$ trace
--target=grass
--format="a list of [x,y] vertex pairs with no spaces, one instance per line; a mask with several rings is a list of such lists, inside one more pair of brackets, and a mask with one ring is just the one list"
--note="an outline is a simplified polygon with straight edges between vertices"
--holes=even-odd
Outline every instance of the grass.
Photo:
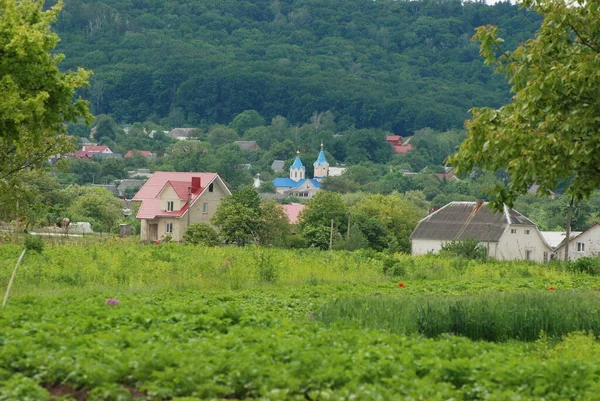
[[[90,401],[100,400],[195,401],[213,399],[311,400],[452,399],[528,399],[565,400],[595,399],[600,391],[600,362],[590,356],[600,352],[600,343],[596,340],[599,278],[583,273],[573,273],[559,265],[548,266],[525,263],[474,262],[462,259],[379,254],[371,252],[333,252],[224,247],[206,248],[174,244],[146,245],[111,240],[77,245],[47,245],[41,254],[29,253],[20,269],[8,306],[0,312],[0,400],[37,401],[76,399]],[[0,245],[0,286],[5,287],[22,246]],[[547,339],[578,328],[594,332],[569,334],[562,339]],[[549,335],[532,342],[502,340],[538,338],[542,327]],[[106,305],[107,298],[118,298],[120,306]],[[459,334],[498,341],[473,341]]]
[[492,293],[464,296],[419,296],[352,298],[343,298],[324,306],[314,315],[317,319],[329,325],[341,321],[353,322],[364,328],[381,329],[402,335],[419,334],[429,337],[438,337],[444,334],[465,336],[473,340],[481,340],[498,342],[511,340],[534,341],[545,335],[552,338],[559,338],[569,333],[581,331],[586,331],[596,335],[600,334],[600,296],[596,293],[585,291],[527,291],[511,293]]

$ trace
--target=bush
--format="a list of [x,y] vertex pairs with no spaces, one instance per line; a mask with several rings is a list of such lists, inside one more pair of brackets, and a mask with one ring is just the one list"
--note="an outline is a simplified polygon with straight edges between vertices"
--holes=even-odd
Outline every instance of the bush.
[[218,234],[215,229],[211,226],[205,223],[198,223],[190,225],[186,228],[183,239],[185,244],[198,245],[211,246],[215,246],[219,244],[219,238]]
[[571,263],[571,270],[575,271],[589,274],[593,276],[597,276],[600,275],[600,258],[586,257],[582,257]]
[[44,242],[41,237],[32,235],[27,235],[24,242],[26,250],[33,251],[39,253],[43,252],[44,246]]
[[484,260],[487,258],[487,250],[478,240],[474,239],[467,239],[458,241],[453,240],[442,245],[440,254],[451,256],[455,256],[462,257],[469,259]]

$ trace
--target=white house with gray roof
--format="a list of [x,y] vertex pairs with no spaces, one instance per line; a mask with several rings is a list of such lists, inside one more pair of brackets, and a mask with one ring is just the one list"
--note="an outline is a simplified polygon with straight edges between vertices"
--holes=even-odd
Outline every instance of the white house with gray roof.
[[452,202],[443,207],[421,220],[411,235],[413,256],[439,252],[443,244],[455,240],[475,239],[488,249],[488,256],[500,260],[530,260],[540,262],[546,262],[550,260],[553,250],[545,240],[538,228],[533,222],[515,210],[504,206],[503,212],[494,212],[489,208],[486,202]]

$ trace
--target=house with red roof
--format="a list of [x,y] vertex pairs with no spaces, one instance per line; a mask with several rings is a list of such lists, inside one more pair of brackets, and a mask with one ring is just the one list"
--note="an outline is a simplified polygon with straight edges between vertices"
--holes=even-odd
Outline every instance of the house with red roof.
[[144,150],[129,150],[124,156],[124,158],[133,158],[138,155],[149,158],[155,157],[155,154],[150,151]]
[[402,137],[397,135],[389,135],[391,136],[386,136],[386,141],[391,145],[394,150],[394,153],[399,154],[404,154],[410,152],[412,149],[412,145],[407,143],[404,144],[403,141]]
[[297,224],[299,219],[300,213],[306,208],[306,204],[294,203],[289,203],[291,204],[286,204],[282,205],[284,213],[288,218],[290,222],[290,224]]
[[222,199],[232,194],[217,173],[179,172],[156,172],[148,180],[131,200],[141,203],[136,218],[142,222],[140,232],[142,241],[158,241],[169,236],[175,241],[182,241],[185,230],[189,225],[202,222],[209,223]]
[[81,150],[82,152],[95,153],[113,153],[111,149],[107,146],[99,145],[84,145]]

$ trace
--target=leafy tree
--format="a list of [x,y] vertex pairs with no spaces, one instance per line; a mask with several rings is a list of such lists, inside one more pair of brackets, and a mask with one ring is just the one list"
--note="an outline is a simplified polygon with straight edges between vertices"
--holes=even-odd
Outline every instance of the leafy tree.
[[275,193],[276,191],[276,189],[272,181],[262,181],[259,188],[259,192],[262,193]]
[[261,225],[260,206],[260,200],[256,192],[251,188],[245,188],[239,191],[236,191],[229,197],[222,201],[211,221],[219,230],[220,234],[226,243],[234,243],[241,246],[257,241],[259,234]]
[[[301,214],[299,220],[299,231],[309,242],[313,246],[326,250],[329,246],[329,242],[331,230],[331,222],[333,221],[334,230],[337,232],[343,230],[347,224],[349,211],[340,194],[324,191],[319,191],[311,200]],[[336,237],[339,235],[334,233]]]
[[224,126],[214,126],[210,131],[208,135],[208,140],[211,145],[215,147],[219,147],[239,140],[239,137],[235,130]]
[[67,214],[71,221],[85,221],[90,222],[94,231],[99,232],[116,232],[118,229],[118,225],[122,218],[121,211],[124,205],[122,201],[117,198],[110,192],[102,188],[88,188],[75,190],[84,193],[77,198],[67,210]]
[[186,229],[183,238],[185,244],[208,246],[215,246],[219,244],[219,238],[218,234],[213,227],[208,224],[204,223],[198,223],[190,225]]
[[322,189],[328,191],[342,193],[356,192],[357,186],[355,183],[343,176],[330,176],[325,179],[322,185]]
[[274,201],[271,200],[267,201],[263,201],[260,206],[261,225],[260,230],[258,235],[259,239],[259,244],[263,245],[284,246],[286,245],[291,231],[290,228],[290,222],[281,205]]
[[240,136],[242,135],[251,128],[262,126],[264,126],[265,122],[264,118],[255,110],[247,110],[234,117],[232,124],[232,128],[235,129]]
[[113,141],[116,139],[117,134],[114,120],[109,116],[102,115],[97,117],[96,131],[94,137],[97,142]]
[[102,175],[102,165],[98,162],[93,160],[83,159],[72,159],[67,161],[68,171],[76,175],[78,184],[82,184],[99,182]]
[[[363,231],[369,241],[376,249],[381,246],[382,239],[388,232],[394,239],[392,250],[410,253],[411,250],[409,236],[417,225],[420,219],[426,216],[426,211],[421,209],[411,202],[403,198],[399,195],[372,195],[363,199],[352,208],[353,215],[359,223],[359,227],[367,227],[370,229]],[[381,224],[380,228],[377,224]]]
[[0,93],[0,161],[0,190],[19,179],[18,173],[23,170],[39,166],[51,155],[70,150],[73,144],[63,135],[66,131],[65,121],[74,121],[81,117],[89,121],[91,117],[88,111],[87,103],[80,99],[73,102],[75,90],[86,85],[90,73],[82,69],[72,72],[62,73],[58,66],[63,59],[63,55],[53,54],[59,39],[49,26],[55,21],[62,6],[62,1],[44,12],[43,2],[31,0],[16,1],[8,0],[0,0]]
[[542,26],[533,39],[518,47],[515,51],[498,54],[498,49],[504,41],[497,36],[498,29],[490,25],[478,28],[475,38],[480,41],[480,50],[487,64],[493,64],[508,77],[514,94],[512,102],[499,109],[487,108],[473,108],[473,118],[467,124],[467,138],[456,155],[450,161],[466,173],[476,166],[492,171],[503,168],[510,174],[507,186],[497,186],[495,204],[499,207],[503,202],[511,206],[519,194],[525,193],[532,184],[539,184],[541,193],[547,194],[562,182],[566,182],[566,190],[576,201],[589,197],[600,183],[600,160],[598,126],[597,118],[600,113],[600,99],[598,92],[600,81],[600,2],[577,0],[573,2],[546,0],[522,0],[523,7],[532,7],[544,17]]

